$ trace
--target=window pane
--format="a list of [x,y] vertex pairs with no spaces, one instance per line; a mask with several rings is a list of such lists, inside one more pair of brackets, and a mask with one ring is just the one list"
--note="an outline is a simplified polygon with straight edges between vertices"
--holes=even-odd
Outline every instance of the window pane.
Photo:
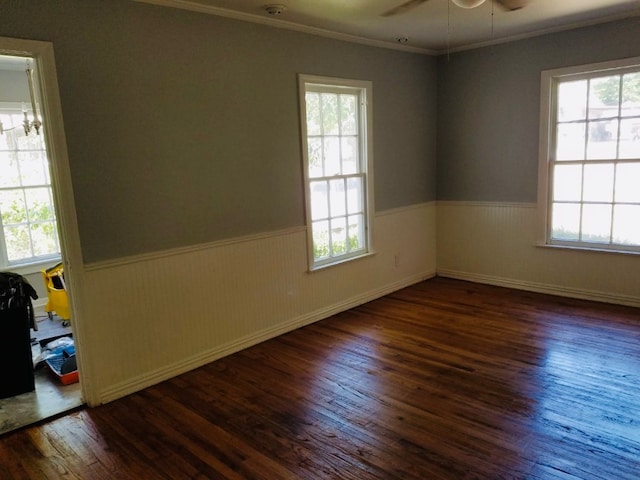
[[623,75],[622,99],[621,112],[622,116],[636,116],[640,115],[640,72],[636,72]]
[[338,120],[338,94],[322,94],[322,127],[324,135],[339,135]]
[[35,189],[29,189],[25,190],[25,194],[29,216],[29,221],[34,222],[52,220],[54,219],[53,207],[49,195],[49,188],[37,188]]
[[32,133],[27,136],[22,128],[17,128],[19,129],[14,130],[17,147],[20,150],[45,150],[44,137],[41,133],[40,135]]
[[5,132],[6,142],[7,148],[11,150],[18,150],[19,138],[23,138],[25,135],[24,130],[22,124],[22,119],[15,115],[11,115],[10,127],[5,126],[5,128],[12,128],[12,130],[8,132]]
[[308,138],[308,147],[309,177],[313,178],[323,176],[322,151],[322,142],[321,138]]
[[356,126],[356,113],[357,97],[354,95],[340,95],[341,107],[341,135],[356,135],[357,131]]
[[367,249],[368,230],[366,209],[367,181],[367,145],[361,144],[366,136],[366,123],[361,123],[361,115],[367,115],[367,106],[361,103],[361,96],[367,93],[370,83],[353,80],[328,80],[319,84],[305,80],[301,85],[305,90],[306,119],[307,149],[304,154],[309,193],[307,199],[309,234],[313,256],[310,267],[327,266],[339,261],[341,257],[350,257],[350,252]]
[[333,255],[341,255],[347,253],[347,234],[346,221],[344,217],[339,217],[331,220],[331,229],[332,251]]
[[552,238],[559,240],[579,240],[580,220],[580,204],[554,204],[552,214]]
[[353,215],[349,217],[348,222],[349,223],[348,227],[349,247],[350,251],[355,251],[360,250],[364,248],[364,224],[363,215]]
[[28,221],[27,212],[24,198],[22,190],[12,190],[0,192],[0,211],[2,214],[2,223],[6,226],[12,224],[23,223]]
[[[4,238],[4,246],[0,245],[6,251],[6,259],[10,264],[33,262],[34,257],[55,255],[59,253],[59,243],[52,194],[50,186],[51,182],[49,167],[45,146],[44,136],[33,131],[28,135],[24,132],[22,112],[18,109],[11,110],[7,108],[0,115],[2,126],[5,130],[0,136],[0,166],[0,209],[2,234],[0,238]],[[29,120],[33,118],[29,111]]]
[[310,183],[311,199],[311,212],[312,220],[325,219],[329,216],[328,204],[327,183],[326,181],[315,181]]
[[359,178],[349,178],[347,181],[347,206],[349,214],[359,213],[363,212],[363,193],[362,178],[358,177]]
[[582,165],[556,165],[554,168],[553,199],[556,201],[580,201],[582,196]]
[[590,83],[589,104],[589,118],[594,119],[606,117],[614,117],[618,115],[620,76],[615,74],[614,76],[604,77],[592,79]]
[[27,226],[20,226],[6,227],[4,229],[5,237],[5,241],[7,249],[7,258],[10,262],[17,261],[28,258],[32,256],[30,244],[29,230]]
[[612,206],[609,204],[597,205],[587,204],[583,206],[582,225],[582,240],[586,242],[609,243],[611,230],[611,224]]
[[[20,178],[17,159],[15,152],[0,152],[0,187],[20,187]],[[4,137],[4,135],[0,135],[0,137]]]
[[342,137],[341,141],[342,153],[342,173],[346,175],[360,172],[359,171],[358,158],[358,137],[348,136],[350,137]]
[[11,149],[10,139],[12,132],[7,130],[14,127],[13,120],[13,116],[5,113],[6,114],[0,114],[0,123],[2,124],[2,128],[6,131],[0,135],[0,149],[2,150]]
[[[620,137],[618,158],[625,159],[640,159],[640,118],[635,118],[631,119],[622,119],[620,125]],[[640,112],[640,102],[638,108]]]
[[615,159],[617,154],[618,120],[608,120],[604,121],[589,122],[589,136],[587,148],[587,159]]
[[54,222],[48,222],[46,223],[36,224],[32,226],[31,233],[33,244],[33,251],[35,256],[39,256],[56,254],[58,251],[58,247],[56,226]]
[[20,172],[23,186],[38,185],[43,185],[48,184],[48,176],[46,170],[46,159],[43,151],[33,151],[29,152],[22,152],[18,153],[18,156],[20,164]]
[[321,133],[320,99],[320,95],[317,93],[306,93],[305,97],[306,103],[306,117],[307,135],[320,135]]
[[345,215],[346,213],[345,181],[342,178],[337,180],[330,180],[330,213],[332,217]]
[[640,245],[640,205],[617,205],[614,210],[613,239],[615,243],[626,245]]
[[318,260],[329,257],[330,253],[329,244],[329,225],[328,221],[321,221],[312,223],[314,260]]
[[324,151],[324,165],[325,167],[324,176],[332,176],[340,174],[340,144],[339,137],[326,137],[323,139]]
[[[633,202],[640,203],[640,164],[618,164],[616,174],[615,199],[616,202]],[[640,224],[640,218],[635,221]]]
[[623,245],[640,239],[640,131],[640,68],[630,62],[623,67],[604,70],[594,67],[579,73],[566,71],[554,77],[557,86],[552,91],[551,105],[555,105],[555,118],[551,118],[550,147],[548,161],[552,166],[549,179],[551,205],[548,213],[550,240],[571,242],[578,241],[581,245],[598,244],[602,247],[609,247],[614,244]]
[[575,124],[558,124],[557,131],[556,160],[583,160],[585,152],[585,123],[577,123]]
[[602,165],[584,165],[584,184],[583,201],[594,202],[613,202],[614,165],[613,164],[606,164]]
[[581,81],[566,82],[560,83],[558,87],[558,121],[564,121],[580,120],[586,118],[587,88],[587,80],[579,80]]
[[22,125],[22,116],[12,115],[14,128],[12,131],[8,132],[7,138],[9,149],[16,150],[24,150],[26,145],[24,140],[27,138],[25,135],[24,129]]

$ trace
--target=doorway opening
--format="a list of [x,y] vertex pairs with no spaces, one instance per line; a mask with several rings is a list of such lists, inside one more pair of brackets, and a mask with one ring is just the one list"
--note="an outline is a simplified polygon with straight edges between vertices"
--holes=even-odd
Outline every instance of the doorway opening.
[[[48,43],[24,40],[0,38],[0,270],[17,274],[34,289],[36,298],[31,297],[32,315],[27,320],[33,368],[33,390],[22,391],[0,399],[0,434],[37,422],[83,405],[83,394],[79,379],[76,357],[75,319],[70,298],[70,272],[65,271],[69,259],[79,258],[79,242],[76,235],[69,234],[69,209],[74,220],[73,204],[61,205],[60,199],[65,198],[64,188],[55,181],[60,178],[60,165],[55,165],[61,154],[66,158],[59,103],[46,98],[52,89],[40,75],[46,61],[53,67],[52,49]],[[69,245],[73,246],[71,254],[66,251]],[[57,82],[54,89],[57,101]]]

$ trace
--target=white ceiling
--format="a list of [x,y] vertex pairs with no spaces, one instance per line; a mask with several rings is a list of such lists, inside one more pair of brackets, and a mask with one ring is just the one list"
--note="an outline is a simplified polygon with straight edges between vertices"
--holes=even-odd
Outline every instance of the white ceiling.
[[[501,42],[584,25],[588,25],[628,17],[640,17],[640,0],[529,0],[524,8],[508,12],[495,0],[488,0],[475,9],[462,9],[447,0],[428,0],[407,12],[387,17],[381,15],[407,0],[136,0],[143,2],[198,11],[350,40],[362,43],[434,54]],[[286,7],[285,11],[278,16],[269,15],[264,7],[269,4],[278,4]],[[408,42],[401,44],[397,38],[407,38]]]

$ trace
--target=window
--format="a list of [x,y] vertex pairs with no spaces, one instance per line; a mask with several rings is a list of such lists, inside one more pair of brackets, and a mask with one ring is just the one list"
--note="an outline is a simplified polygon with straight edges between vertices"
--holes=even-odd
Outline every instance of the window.
[[0,120],[3,130],[0,136],[0,227],[0,266],[9,267],[35,263],[60,257],[60,251],[55,214],[54,212],[49,167],[43,135],[39,135],[32,131],[28,136],[22,127],[23,115],[20,107],[10,108],[5,105],[0,111]]
[[543,73],[543,110],[542,121],[543,143],[540,174],[541,190],[540,199],[545,203],[546,244],[619,251],[640,252],[640,58],[625,61],[552,71]]
[[300,81],[302,134],[310,268],[315,269],[365,255],[370,252],[370,216],[372,201],[372,191],[371,114],[367,108],[371,103],[371,83],[367,82],[300,75]]

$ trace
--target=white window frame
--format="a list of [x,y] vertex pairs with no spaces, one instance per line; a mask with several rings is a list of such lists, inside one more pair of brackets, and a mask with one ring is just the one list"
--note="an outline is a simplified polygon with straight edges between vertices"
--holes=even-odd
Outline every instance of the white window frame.
[[[553,204],[553,177],[552,173],[555,163],[557,105],[556,104],[558,83],[569,80],[579,80],[624,73],[640,71],[640,57],[631,58],[543,71],[541,75],[540,140],[538,178],[538,245],[542,246],[632,254],[640,254],[640,246],[609,243],[552,239],[551,219]],[[618,163],[625,160],[614,159],[610,163]],[[591,160],[584,160],[584,163],[595,162]],[[635,158],[629,161],[635,162]],[[579,202],[584,205],[583,201]]]
[[[305,195],[308,259],[308,266],[310,271],[316,270],[373,254],[372,238],[373,186],[373,127],[372,104],[372,82],[366,81],[300,74],[298,78],[299,82],[299,92],[303,169],[305,188]],[[316,261],[314,257],[314,242],[311,209],[311,179],[309,173],[308,138],[307,125],[306,94],[308,90],[342,93],[357,93],[359,98],[358,119],[358,127],[360,170],[359,174],[363,179],[364,196],[363,203],[364,210],[363,215],[364,224],[363,249],[354,252],[332,255],[326,258]],[[342,174],[335,178],[343,178]]]
[[[47,175],[48,183],[36,185],[13,187],[8,187],[3,190],[18,190],[24,192],[29,189],[34,188],[47,188],[49,192],[49,198],[52,209],[57,253],[35,256],[13,261],[9,261],[4,232],[4,227],[0,217],[0,269],[5,269],[22,274],[32,273],[38,270],[42,265],[48,265],[61,260],[60,247],[60,240],[58,236],[58,224],[53,195],[53,190],[50,172],[50,161],[48,158],[48,152],[45,146],[43,151],[47,159]],[[0,102],[0,111],[20,115],[22,114],[22,104],[14,102]],[[25,224],[30,225],[38,222],[31,222],[29,219]],[[32,131],[29,135],[36,135],[36,131]],[[24,128],[19,125],[15,128]],[[3,135],[7,135],[6,131]],[[42,131],[39,135],[43,135]]]

